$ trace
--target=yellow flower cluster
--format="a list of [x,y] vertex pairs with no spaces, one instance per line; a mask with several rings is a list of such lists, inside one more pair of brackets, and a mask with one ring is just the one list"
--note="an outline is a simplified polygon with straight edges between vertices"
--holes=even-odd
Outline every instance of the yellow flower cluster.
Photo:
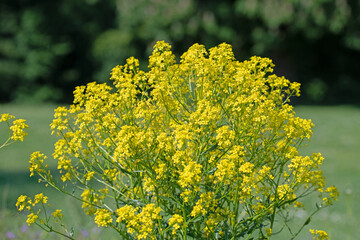
[[26,136],[27,136],[27,132],[25,131],[29,126],[24,122],[27,120],[21,119],[12,120],[16,118],[14,116],[7,113],[3,113],[5,114],[0,114],[0,123],[5,121],[8,126],[9,130],[9,136],[7,140],[1,145],[0,144],[0,149],[18,140],[23,141]]
[[162,218],[160,214],[161,208],[156,206],[152,202],[143,207],[141,212],[137,213],[139,209],[129,205],[126,205],[116,210],[118,216],[116,222],[122,222],[126,225],[128,233],[132,234],[136,233],[136,239],[140,240],[143,239],[155,239],[155,233],[154,229],[155,229],[157,225],[156,220],[160,220]]
[[45,170],[48,166],[44,164],[44,161],[47,157],[43,154],[38,151],[36,152],[34,152],[31,154],[29,164],[30,176],[34,176],[34,172],[40,174],[46,173],[47,171]]
[[82,192],[81,196],[82,200],[82,208],[84,208],[85,213],[89,215],[92,215],[100,209],[96,209],[96,207],[102,206],[104,198],[106,197],[109,192],[107,188],[105,188],[103,189],[96,190],[92,189],[86,189]]
[[44,208],[44,204],[46,204],[48,199],[48,197],[43,195],[43,193],[39,194],[35,195],[33,200],[29,197],[25,195],[23,195],[19,196],[17,201],[16,204],[18,211],[28,211],[32,212],[28,215],[26,223],[27,222],[30,226],[33,222],[34,224],[38,218],[39,220],[39,214],[41,211],[41,209],[39,209],[35,212],[34,210],[36,205],[40,203],[41,206],[42,204],[42,208]]
[[313,236],[313,240],[329,240],[328,234],[324,231],[320,230],[309,229],[311,230],[309,230],[310,232]]
[[107,227],[108,225],[112,223],[112,221],[111,212],[110,212],[106,209],[97,209],[95,213],[95,218],[94,218],[96,225],[97,223],[99,227],[104,226],[102,227]]
[[217,205],[217,201],[213,192],[209,192],[205,193],[202,193],[198,201],[197,201],[190,214],[191,216],[195,217],[199,215],[205,215],[210,211],[214,211]]
[[[127,60],[125,65],[115,67],[111,72],[112,88],[106,84],[89,83],[74,90],[74,103],[68,108],[62,107],[56,108],[51,130],[61,138],[56,142],[53,156],[57,161],[62,181],[80,188],[82,194],[68,193],[83,202],[84,211],[91,216],[99,226],[115,228],[124,238],[148,239],[161,239],[198,238],[220,239],[224,236],[231,238],[245,237],[250,238],[257,234],[262,238],[280,230],[277,223],[284,220],[277,215],[288,216],[287,212],[301,205],[299,201],[315,190],[322,194],[320,201],[330,204],[337,199],[337,188],[325,188],[325,181],[320,168],[323,161],[322,155],[300,156],[297,149],[312,136],[312,121],[297,117],[289,102],[292,96],[299,96],[300,84],[272,74],[274,65],[269,58],[254,57],[244,62],[236,61],[230,45],[223,43],[207,51],[203,45],[195,44],[176,61],[169,44],[162,41],[156,43],[149,59],[148,72],[140,70],[138,60],[132,57]],[[30,159],[30,174],[37,172],[46,182],[65,192],[65,188],[59,187],[43,164],[45,157],[35,152]]]
[[44,230],[48,232],[53,232],[63,236],[68,239],[74,240],[74,239],[69,231],[63,232],[59,229],[53,226],[53,222],[58,223],[62,229],[66,229],[63,220],[64,215],[62,214],[62,210],[57,209],[50,214],[49,215],[50,211],[46,208],[51,207],[48,203],[48,197],[42,193],[35,195],[33,199],[25,195],[19,196],[16,203],[16,206],[19,212],[24,211],[30,212],[27,216],[27,220],[26,221],[28,225],[35,224],[39,226]]
[[14,121],[13,120],[13,125],[9,128],[12,130],[13,134],[11,138],[15,141],[18,140],[23,141],[26,136],[27,136],[27,132],[24,131],[24,129],[28,128],[28,125],[26,124],[25,123],[26,120],[22,119],[18,119]]
[[173,227],[172,234],[175,235],[177,230],[179,230],[184,221],[183,217],[178,214],[174,214],[169,220],[169,225]]
[[55,210],[52,214],[54,218],[60,218],[61,219],[63,217],[62,210],[56,209],[58,210]]

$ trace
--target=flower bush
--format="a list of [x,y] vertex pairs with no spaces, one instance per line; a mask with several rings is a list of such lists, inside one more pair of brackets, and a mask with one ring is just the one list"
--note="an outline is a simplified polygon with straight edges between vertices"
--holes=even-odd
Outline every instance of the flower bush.
[[[294,239],[308,222],[310,218],[295,231],[288,226],[290,213],[304,206],[302,202],[310,193],[317,192],[319,196],[316,212],[337,200],[338,193],[336,187],[325,187],[325,180],[320,168],[324,158],[318,152],[308,156],[300,156],[297,149],[311,138],[313,124],[310,120],[298,118],[289,102],[292,96],[299,96],[300,84],[272,74],[274,65],[270,59],[255,57],[243,62],[236,61],[230,45],[224,43],[207,51],[202,45],[196,44],[183,54],[178,64],[167,43],[161,41],[156,43],[149,59],[148,71],[139,70],[139,61],[131,56],[124,66],[116,66],[110,75],[114,86],[92,83],[75,88],[73,104],[68,108],[58,107],[51,125],[52,133],[59,137],[52,157],[58,161],[59,179],[45,165],[46,156],[39,152],[32,153],[30,161],[30,175],[37,174],[45,184],[79,200],[85,213],[91,217],[98,226],[112,228],[124,239],[269,239],[287,228]],[[44,195],[36,195],[34,200],[26,196],[20,196],[17,203],[18,210],[30,211],[28,222],[38,224],[48,231],[53,231],[51,219],[62,222],[61,209],[46,215],[45,204],[47,200]],[[327,239],[326,233],[319,230],[311,230],[315,238]],[[71,235],[62,233],[71,239]]]

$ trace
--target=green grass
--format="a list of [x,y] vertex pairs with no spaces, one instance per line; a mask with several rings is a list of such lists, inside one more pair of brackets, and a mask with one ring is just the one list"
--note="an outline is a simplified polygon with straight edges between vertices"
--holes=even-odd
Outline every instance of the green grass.
[[[300,117],[312,119],[315,124],[313,137],[308,146],[301,149],[301,154],[310,154],[314,152],[320,152],[324,155],[325,160],[322,168],[327,180],[327,185],[335,185],[339,188],[340,194],[339,201],[333,206],[323,210],[313,217],[313,221],[304,230],[298,239],[311,239],[307,229],[312,228],[328,231],[331,239],[357,239],[360,234],[360,206],[356,204],[360,202],[360,183],[359,179],[360,167],[359,161],[360,151],[360,109],[352,106],[337,106],[325,107],[299,106],[294,109]],[[9,113],[14,115],[18,118],[24,118],[30,126],[28,131],[29,135],[23,143],[17,142],[12,145],[0,150],[0,239],[4,239],[4,234],[10,230],[17,233],[20,239],[33,239],[33,237],[25,236],[20,230],[26,218],[22,215],[17,214],[14,205],[18,196],[22,194],[34,195],[40,192],[46,192],[54,206],[60,205],[65,207],[68,214],[68,220],[78,233],[78,239],[82,239],[80,230],[85,229],[89,231],[95,227],[91,219],[83,216],[80,204],[50,189],[46,189],[38,183],[36,178],[29,178],[28,165],[29,155],[35,151],[40,151],[48,155],[50,160],[56,137],[50,135],[49,125],[53,116],[53,109],[57,106],[51,105],[32,106],[24,105],[0,105],[0,113]],[[306,220],[306,213],[300,211],[293,221],[298,223]],[[116,234],[109,238],[112,231],[106,232],[100,235],[105,239],[117,239]],[[310,198],[306,203],[311,207],[315,207],[315,198]],[[6,133],[5,129],[0,126],[0,138]],[[31,234],[37,234],[38,228],[34,225]],[[48,236],[44,235],[43,239],[55,239],[54,235]],[[98,234],[91,234],[93,239],[101,239]],[[50,166],[55,167],[57,162],[53,161]],[[289,239],[279,237],[273,239]]]
[[319,212],[313,219],[312,227],[325,230],[329,233],[331,239],[357,239],[360,235],[360,207],[358,204],[360,201],[360,166],[359,162],[360,150],[360,130],[359,126],[360,120],[360,108],[349,106],[319,107],[308,107],[303,106],[294,108],[299,116],[305,118],[310,118],[315,124],[314,131],[312,139],[307,148],[302,149],[302,154],[309,154],[313,152],[321,152],[325,158],[325,160],[322,168],[328,184],[337,186],[340,192],[339,201],[331,207]]

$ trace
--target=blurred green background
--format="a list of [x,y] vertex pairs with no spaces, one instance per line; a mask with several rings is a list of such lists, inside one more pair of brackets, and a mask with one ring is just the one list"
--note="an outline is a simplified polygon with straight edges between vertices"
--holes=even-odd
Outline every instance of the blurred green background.
[[[53,115],[53,109],[60,105],[69,105],[72,101],[72,92],[76,86],[94,81],[108,82],[110,71],[115,65],[124,64],[127,57],[134,56],[140,59],[141,68],[147,69],[146,62],[156,40],[165,40],[173,46],[172,50],[178,57],[194,43],[204,44],[208,49],[223,42],[231,44],[238,60],[243,61],[254,55],[269,57],[275,62],[275,73],[302,84],[302,97],[293,100],[296,112],[302,117],[312,119],[315,124],[313,139],[303,153],[322,152],[326,159],[323,169],[329,185],[337,185],[341,193],[338,203],[314,216],[311,226],[329,232],[331,239],[357,239],[360,234],[360,208],[357,204],[360,200],[359,172],[360,138],[360,93],[360,0],[222,0],[201,1],[197,0],[65,0],[59,1],[37,0],[0,0],[0,113],[10,113],[20,118],[24,118],[30,126],[28,138],[22,143],[16,143],[0,151],[0,239],[11,239],[14,235],[18,239],[62,239],[39,232],[36,227],[26,228],[25,216],[17,214],[14,205],[19,194],[33,195],[45,189],[35,178],[30,178],[27,170],[29,155],[34,151],[42,151],[50,158],[56,138],[50,135],[49,125]],[[116,239],[111,231],[101,230],[79,212],[79,204],[53,191],[46,189],[51,201],[65,207],[69,224],[74,227],[77,239]],[[6,127],[0,124],[0,141],[7,137]],[[295,218],[295,222],[305,221],[306,213],[300,212]],[[311,239],[306,229],[300,239]],[[308,205],[314,207],[314,202],[310,199]],[[275,239],[289,239],[285,236]],[[56,167],[56,162],[52,162],[52,167]]]
[[197,42],[210,48],[223,42],[231,44],[238,59],[243,61],[253,55],[267,56],[273,59],[277,67],[277,73],[303,85],[303,95],[299,102],[325,104],[360,102],[359,60],[360,56],[360,0],[313,0],[309,1],[295,0],[211,0],[207,1],[193,0],[83,0],[79,1],[67,0],[58,1],[38,0],[1,0],[0,8],[0,101],[33,102],[71,102],[73,87],[92,81],[104,82],[108,80],[110,71],[116,65],[123,64],[126,58],[134,56],[142,60],[143,68],[147,67],[146,62],[156,40],[165,40],[173,46],[173,50],[178,57],[193,44]]

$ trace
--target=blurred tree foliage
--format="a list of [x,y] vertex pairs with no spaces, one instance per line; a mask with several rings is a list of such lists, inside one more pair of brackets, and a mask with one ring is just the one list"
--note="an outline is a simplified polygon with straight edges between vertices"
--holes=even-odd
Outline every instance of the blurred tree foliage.
[[107,81],[110,71],[115,65],[123,64],[127,57],[134,56],[145,62],[145,56],[149,55],[155,42],[159,40],[164,40],[172,44],[175,54],[183,52],[196,41],[205,45],[209,48],[223,42],[232,44],[236,56],[241,60],[253,55],[270,56],[277,66],[277,73],[283,75],[292,80],[302,82],[306,97],[305,101],[315,103],[339,103],[360,102],[360,70],[359,66],[360,54],[360,0],[211,0],[207,1],[195,0],[85,0],[79,1],[67,0],[59,1],[37,0],[1,0],[0,5],[0,101],[71,101],[72,91],[75,86],[91,81]]
[[0,101],[14,100],[19,101],[65,101],[70,99],[75,86],[93,80],[94,62],[91,55],[92,42],[107,28],[113,27],[115,16],[115,3],[111,0],[93,1],[95,0],[81,1],[65,0],[59,1],[37,0],[0,0]]

